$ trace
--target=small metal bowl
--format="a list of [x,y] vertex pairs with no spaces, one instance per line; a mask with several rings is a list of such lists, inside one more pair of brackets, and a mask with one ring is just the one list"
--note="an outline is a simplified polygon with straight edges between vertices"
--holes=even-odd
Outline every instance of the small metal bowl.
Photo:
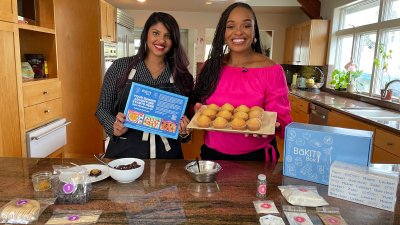
[[185,166],[185,169],[193,178],[195,180],[202,183],[213,182],[215,181],[218,174],[222,168],[221,167],[218,163],[211,161],[199,160],[200,173],[197,166],[196,161],[193,161],[189,163]]

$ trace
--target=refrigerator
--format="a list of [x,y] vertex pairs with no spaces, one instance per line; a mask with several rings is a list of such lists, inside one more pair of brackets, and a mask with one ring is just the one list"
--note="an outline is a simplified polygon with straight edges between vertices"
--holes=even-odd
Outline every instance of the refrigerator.
[[117,9],[117,19],[116,30],[117,52],[117,58],[132,56],[135,54],[134,37],[134,21],[132,17],[130,15],[119,9]]

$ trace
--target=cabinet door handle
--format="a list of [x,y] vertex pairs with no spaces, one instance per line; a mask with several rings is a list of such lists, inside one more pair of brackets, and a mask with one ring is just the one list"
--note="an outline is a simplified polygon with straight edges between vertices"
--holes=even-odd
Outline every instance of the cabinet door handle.
[[47,95],[48,93],[48,91],[43,91],[43,95]]
[[51,110],[48,109],[44,110],[44,113],[50,113],[50,111]]
[[390,143],[387,143],[388,146],[393,146],[395,144],[388,142]]

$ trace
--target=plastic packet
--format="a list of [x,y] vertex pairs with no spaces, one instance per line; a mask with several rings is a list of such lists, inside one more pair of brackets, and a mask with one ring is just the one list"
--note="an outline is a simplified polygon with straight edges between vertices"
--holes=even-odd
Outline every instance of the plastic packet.
[[52,216],[45,224],[48,225],[61,225],[80,224],[96,224],[102,212],[101,210],[63,210],[55,209]]
[[271,215],[267,215],[260,217],[260,219],[259,220],[261,225],[285,225],[285,224],[282,218],[277,216]]
[[283,208],[284,213],[290,225],[313,225],[313,224],[310,218],[306,212],[306,208],[304,207],[296,206],[292,206],[284,205]]
[[258,214],[260,213],[269,214],[274,214],[279,213],[279,212],[274,203],[272,200],[256,200],[258,201],[253,201],[254,206]]
[[282,194],[289,203],[293,205],[312,207],[315,207],[329,205],[318,193],[317,188],[314,186],[305,186],[290,185],[286,186],[278,186]]
[[53,173],[54,175],[52,181],[53,192],[53,196],[56,197],[56,203],[61,204],[80,204],[88,202],[90,199],[90,195],[92,186],[89,179],[88,173],[84,167],[71,167],[53,166],[54,171]]
[[318,207],[316,210],[316,211],[318,215],[325,225],[348,225],[345,220],[344,220],[340,214],[339,208],[335,207]]
[[36,221],[41,214],[49,205],[54,204],[55,198],[35,200],[33,199],[19,198],[15,198],[0,208],[0,223],[26,224],[32,223],[32,222]]

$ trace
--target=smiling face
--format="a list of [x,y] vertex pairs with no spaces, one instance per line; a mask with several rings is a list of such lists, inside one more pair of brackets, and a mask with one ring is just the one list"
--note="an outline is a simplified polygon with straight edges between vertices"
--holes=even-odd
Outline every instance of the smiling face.
[[253,44],[254,34],[254,19],[252,15],[251,11],[242,7],[237,7],[233,9],[229,16],[226,24],[225,37],[225,41],[229,48],[231,52],[239,52],[248,51],[251,47],[252,42]]
[[171,48],[172,46],[172,42],[170,34],[166,27],[160,22],[156,24],[152,26],[151,26],[147,34],[147,50],[148,54],[152,54],[152,55],[160,57],[164,57]]

